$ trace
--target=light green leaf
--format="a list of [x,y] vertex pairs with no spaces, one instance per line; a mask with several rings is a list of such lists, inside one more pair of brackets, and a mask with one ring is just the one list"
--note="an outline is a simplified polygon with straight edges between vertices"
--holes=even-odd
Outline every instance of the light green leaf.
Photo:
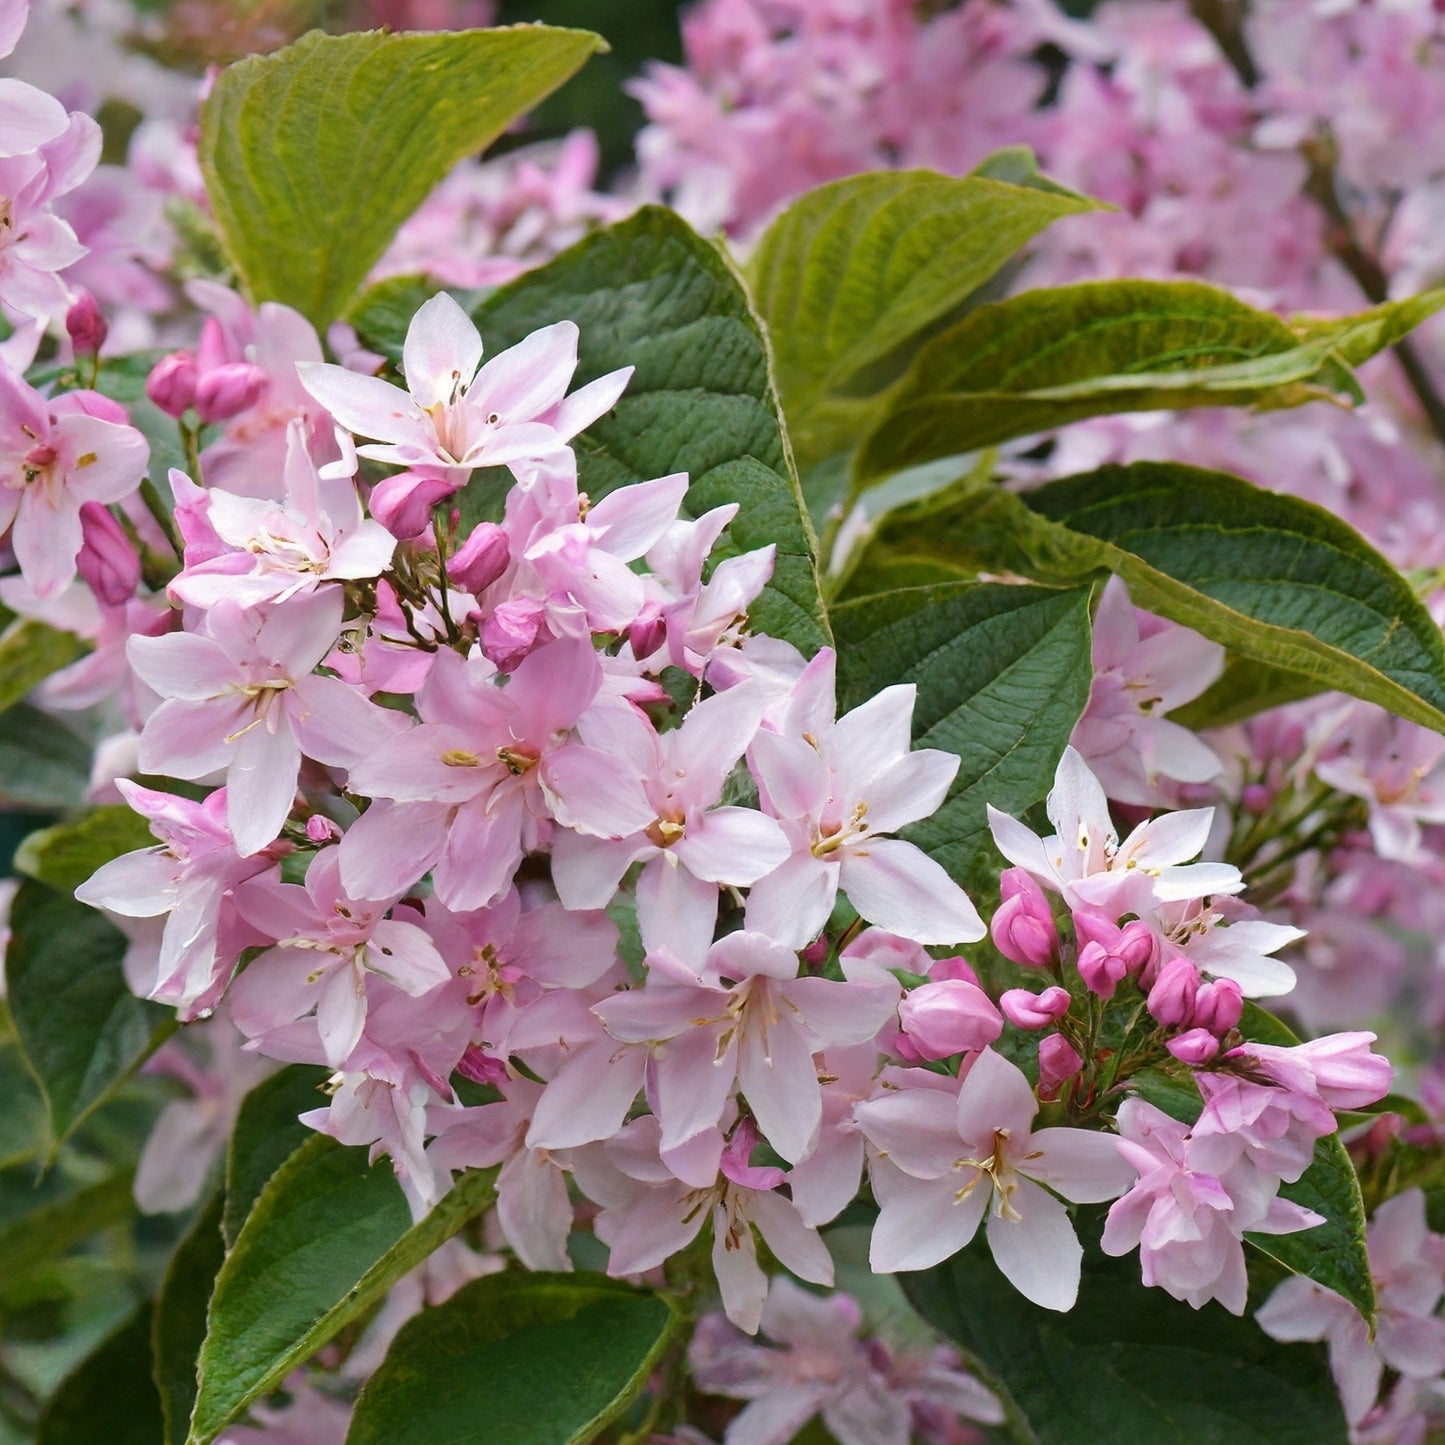
[[0,636],[0,711],[10,708],[23,699],[32,689],[49,676],[77,659],[85,649],[85,643],[73,634],[56,629],[34,619],[16,618]]
[[1091,201],[1067,192],[1032,188],[978,175],[955,178],[921,170],[863,174],[818,187],[796,200],[768,227],[745,268],[756,303],[773,341],[779,392],[800,462],[814,463],[851,438],[831,421],[826,402],[873,389],[849,384],[863,371],[951,310],[994,275],[1020,249],[1058,217],[1096,208]]
[[865,485],[906,466],[1056,428],[1087,417],[1131,411],[1234,405],[1291,406],[1322,397],[1363,398],[1345,360],[1358,363],[1445,303],[1445,289],[1320,327],[1310,322],[1308,335],[1216,288],[1195,282],[1156,282],[1129,280],[1036,290],[973,311],[922,349],[863,447],[855,469],[856,484]]
[[16,894],[10,913],[12,936],[5,960],[8,1000],[19,1044],[45,1098],[52,1154],[83,1119],[113,1092],[175,1027],[168,1010],[135,997],[126,984],[121,962],[127,946],[124,936],[98,912],[32,881],[25,881]]
[[157,1445],[162,1427],[160,1402],[151,1374],[150,1339],[152,1310],[148,1302],[101,1342],[61,1384],[42,1413],[35,1445],[93,1445],[102,1438],[109,1445]]
[[391,34],[381,31],[332,36],[314,32],[275,54],[248,58],[222,72],[201,112],[200,161],[221,236],[253,301],[274,300],[293,306],[320,328],[340,314],[401,225],[457,162],[489,145],[504,129],[574,73],[604,42],[590,32],[527,25],[474,31]]
[[278,1386],[287,1374],[370,1306],[400,1278],[493,1201],[492,1174],[472,1171],[416,1226],[388,1160],[369,1167],[366,1149],[343,1146],[320,1134],[306,1141],[273,1175],[247,1217],[217,1278],[199,1361],[199,1383],[188,1439],[191,1445],[208,1445],[249,1403]]
[[4,1260],[7,1285],[31,1270],[57,1260],[95,1232],[133,1220],[138,1213],[133,1197],[133,1174],[128,1170],[104,1176],[92,1183],[78,1183],[53,1169],[38,1185],[33,1169],[5,1171],[0,1199],[0,1259]]
[[15,870],[64,893],[72,893],[102,865],[126,853],[154,846],[157,841],[144,818],[126,806],[97,807],[77,822],[57,825],[29,835],[16,851]]
[[505,1441],[509,1445],[580,1445],[595,1438],[639,1392],[673,1335],[673,1309],[661,1298],[599,1275],[503,1273],[472,1281],[437,1308],[425,1311],[404,1326],[359,1399],[346,1445],[434,1445],[441,1441]]
[[1322,1345],[1275,1343],[1247,1315],[1237,1319],[1212,1302],[1199,1311],[1140,1281],[1138,1256],[1108,1259],[1089,1241],[1078,1304],[1068,1313],[1046,1311],[1026,1301],[1000,1274],[980,1243],[932,1270],[899,1276],[918,1311],[962,1348],[1003,1396],[1012,1438],[1035,1445],[1077,1445],[1083,1441],[1143,1445],[1347,1445],[1348,1431]]
[[840,706],[851,706],[893,683],[914,683],[919,691],[913,719],[915,743],[955,753],[962,761],[947,801],[932,817],[908,830],[906,836],[936,858],[953,876],[978,887],[993,855],[985,814],[986,803],[1015,814],[1040,801],[1050,789],[1059,758],[1086,703],[1092,678],[1089,586],[1062,591],[1034,587],[954,584],[909,589],[841,605],[832,612],[838,641]]
[[[784,638],[810,654],[830,637],[818,583],[815,539],[804,509],[772,381],[767,340],[740,281],[723,256],[670,211],[646,207],[627,220],[591,235],[549,263],[499,290],[474,312],[490,355],[546,324],[570,317],[581,329],[577,385],[629,364],[637,369],[617,406],[580,437],[576,445],[583,489],[595,500],[620,486],[681,471],[691,476],[683,511],[692,518],[725,503],[741,507],[714,555],[715,560],[772,543],[778,548],[773,578],[750,612],[753,629]],[[455,500],[473,521],[489,503],[479,476]]]
[[155,1302],[151,1342],[153,1372],[164,1418],[163,1445],[184,1445],[197,1387],[198,1355],[206,1333],[207,1311],[215,1280],[225,1256],[225,1242],[221,1233],[222,1192],[218,1190],[195,1218],[174,1252]]
[[1262,490],[1238,478],[1172,463],[1137,463],[1064,479],[1021,496],[988,486],[958,489],[886,518],[872,544],[878,558],[967,574],[980,567],[1017,573],[1053,585],[1068,585],[1110,570],[1123,578],[1136,605],[1193,628],[1248,659],[1299,674],[1319,689],[1337,688],[1435,730],[1445,732],[1445,645],[1428,613],[1400,574],[1344,522],[1311,503]]

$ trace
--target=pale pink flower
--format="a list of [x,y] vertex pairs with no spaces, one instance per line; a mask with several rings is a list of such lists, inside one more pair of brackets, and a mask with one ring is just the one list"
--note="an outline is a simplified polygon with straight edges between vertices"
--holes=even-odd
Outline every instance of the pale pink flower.
[[1083,1254],[1067,1212],[1054,1193],[1077,1203],[1113,1199],[1127,1188],[1133,1168],[1119,1157],[1112,1136],[1079,1129],[1055,1128],[1032,1131],[1039,1104],[1023,1072],[991,1049],[984,1049],[955,1086],[901,1087],[858,1105],[854,1115],[873,1149],[870,1173],[880,1208],[869,1257],[879,1273],[928,1268],[955,1254],[971,1240],[986,1212],[989,1247],[1000,1270],[1024,1296],[1046,1309],[1069,1310],[1076,1299]]

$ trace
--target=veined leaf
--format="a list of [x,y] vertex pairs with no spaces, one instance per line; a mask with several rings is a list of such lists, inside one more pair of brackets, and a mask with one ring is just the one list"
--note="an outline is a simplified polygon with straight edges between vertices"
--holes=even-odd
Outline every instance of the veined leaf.
[[225,1258],[225,1245],[220,1226],[224,1195],[218,1189],[207,1204],[196,1216],[174,1252],[155,1302],[151,1338],[152,1368],[164,1418],[164,1445],[184,1445],[197,1387],[197,1357],[206,1333],[208,1306],[217,1273]]
[[99,1344],[61,1384],[43,1411],[36,1439],[37,1445],[91,1445],[101,1437],[110,1445],[156,1445],[162,1425],[160,1402],[151,1375],[150,1341],[152,1309],[148,1302]]
[[22,700],[32,689],[49,676],[77,659],[85,649],[85,643],[76,635],[56,629],[34,619],[16,618],[0,636],[0,711],[4,711]]

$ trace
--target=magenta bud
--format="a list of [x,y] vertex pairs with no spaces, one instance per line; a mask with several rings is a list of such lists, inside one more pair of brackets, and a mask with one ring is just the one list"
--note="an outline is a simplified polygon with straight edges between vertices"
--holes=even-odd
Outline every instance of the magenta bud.
[[825,932],[800,950],[800,957],[807,968],[815,970],[821,968],[826,964],[830,949],[829,940]]
[[447,564],[448,577],[457,585],[474,594],[479,594],[504,575],[510,563],[510,540],[504,528],[492,522],[480,522]]
[[438,474],[408,471],[385,477],[372,488],[368,502],[372,517],[400,540],[411,540],[421,535],[431,526],[433,506],[457,490],[459,485]]
[[1173,1028],[1191,1026],[1194,1020],[1194,1006],[1200,983],[1200,977],[1197,969],[1188,959],[1180,956],[1164,964],[1148,994],[1147,1005],[1149,1013],[1162,1027]]
[[146,395],[159,409],[178,419],[194,404],[198,374],[194,359],[188,352],[179,351],[162,358],[151,370],[145,384]]
[[1004,956],[1022,967],[1047,968],[1057,962],[1059,955],[1059,936],[1047,898],[1037,882],[1025,869],[1014,867],[1001,874],[1000,884],[1003,901],[991,920],[990,931],[995,945]]
[[1219,1041],[1207,1028],[1197,1027],[1178,1035],[1166,1042],[1166,1049],[1178,1060],[1192,1066],[1198,1066],[1208,1063],[1217,1055],[1220,1046]]
[[1076,1049],[1061,1034],[1055,1033],[1041,1039],[1039,1047],[1039,1092],[1041,1097],[1056,1097],[1060,1085],[1077,1074],[1082,1067],[1083,1061]]
[[932,962],[926,970],[928,978],[932,981],[961,980],[981,987],[980,981],[975,971],[962,956],[952,955]]
[[667,634],[666,623],[661,611],[646,606],[631,625],[628,634],[633,656],[638,659],[649,659],[666,642]]
[[1055,1023],[1066,1014],[1070,1005],[1070,996],[1067,990],[1054,985],[1037,995],[1025,989],[1012,989],[1005,992],[999,1000],[999,1008],[1009,1023],[1027,1031],[1037,1031]]
[[1245,786],[1241,795],[1241,804],[1244,810],[1255,816],[1261,816],[1268,811],[1273,800],[1273,790],[1263,783],[1256,783]]
[[484,653],[500,671],[505,673],[514,670],[536,645],[541,634],[543,619],[543,604],[530,599],[520,598],[499,605],[482,624],[479,640]]
[[1158,961],[1160,948],[1158,937],[1143,921],[1137,919],[1125,925],[1110,950],[1123,960],[1127,971],[1133,977],[1141,977]]
[[194,405],[203,423],[216,423],[230,420],[253,407],[269,386],[269,376],[261,368],[247,362],[237,362],[223,365],[203,373],[196,383]]
[[1231,979],[1220,978],[1201,984],[1196,995],[1192,1021],[1196,1026],[1205,1028],[1218,1037],[1222,1037],[1238,1026],[1242,1017],[1243,995],[1239,984]]
[[341,828],[330,819],[320,814],[313,814],[306,820],[305,831],[308,840],[317,843],[325,843],[341,837]]
[[1080,950],[1077,965],[1081,977],[1089,990],[1102,999],[1112,999],[1119,983],[1129,974],[1126,960],[1097,942],[1089,942]]
[[899,1016],[906,1038],[921,1058],[936,1060],[982,1049],[997,1039],[1002,1032],[1003,1020],[997,1008],[979,986],[962,980],[949,979],[923,984],[909,992],[899,1004]]
[[484,1085],[501,1085],[508,1082],[508,1073],[505,1061],[488,1054],[478,1045],[470,1043],[457,1064],[457,1071],[473,1082]]
[[108,335],[108,327],[93,296],[87,291],[82,290],[67,312],[65,318],[65,327],[77,354],[89,356],[98,354]]
[[135,548],[119,523],[106,507],[97,501],[82,503],[80,514],[83,532],[83,543],[77,559],[77,571],[100,601],[110,607],[122,606],[134,596],[141,580],[141,563]]

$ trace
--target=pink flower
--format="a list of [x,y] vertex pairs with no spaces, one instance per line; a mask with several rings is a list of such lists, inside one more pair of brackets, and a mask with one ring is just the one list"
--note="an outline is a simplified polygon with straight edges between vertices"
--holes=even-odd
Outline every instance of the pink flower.
[[995,1041],[1003,1030],[1003,1020],[998,1009],[978,986],[965,980],[947,979],[923,984],[909,991],[900,1004],[898,1011],[903,1028],[901,1041],[917,1057],[906,1059],[910,1062],[926,1059],[935,1060],[982,1049]]
[[987,1211],[987,1238],[997,1266],[1022,1294],[1045,1309],[1069,1310],[1077,1296],[1082,1252],[1065,1208],[1050,1190],[1076,1203],[1113,1199],[1127,1187],[1132,1170],[1120,1157],[1109,1135],[1070,1128],[1031,1129],[1039,1104],[1023,1072],[991,1049],[985,1048],[956,1087],[901,1088],[856,1106],[855,1118],[874,1150],[869,1169],[880,1208],[869,1257],[877,1273],[928,1268],[953,1255],[970,1241]]

